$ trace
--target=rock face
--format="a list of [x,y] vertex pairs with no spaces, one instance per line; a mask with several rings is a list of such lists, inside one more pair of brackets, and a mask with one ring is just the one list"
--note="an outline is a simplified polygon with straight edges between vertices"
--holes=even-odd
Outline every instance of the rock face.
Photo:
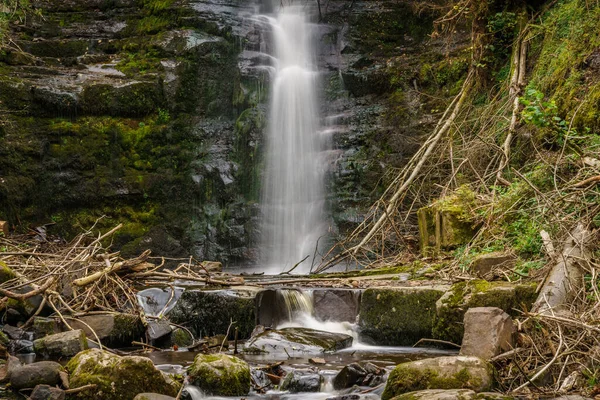
[[46,357],[59,357],[64,358],[71,357],[88,348],[86,336],[82,330],[74,330],[71,331],[50,335],[40,339],[35,340],[33,343],[35,352]]
[[63,371],[63,367],[58,363],[50,361],[43,361],[21,366],[10,370],[10,383],[12,388],[16,390],[27,388],[33,388],[38,385],[47,385],[54,386],[61,383],[60,375],[60,371]]
[[70,375],[70,383],[73,388],[89,384],[96,384],[97,388],[93,391],[80,392],[75,398],[94,400],[132,400],[138,393],[150,392],[172,396],[176,396],[180,385],[176,383],[154,367],[152,363],[148,358],[135,356],[120,357],[99,349],[90,349],[80,353],[70,360],[66,367]]
[[491,367],[484,361],[476,357],[450,356],[422,360],[400,364],[391,372],[381,399],[388,400],[405,393],[428,389],[470,389],[477,392],[489,390],[493,382]]
[[191,384],[196,386],[201,389],[204,393],[211,395],[224,396],[244,396],[248,394],[250,389],[250,369],[247,363],[236,357],[223,354],[214,354],[210,355],[198,354],[195,358],[193,363],[188,369],[188,379]]
[[320,354],[326,352],[333,352],[351,346],[353,340],[351,336],[339,333],[333,333],[305,328],[285,328],[278,330],[267,330],[253,337],[247,342],[245,346],[248,351],[256,351],[268,353],[284,353],[284,348],[290,355],[297,354]]
[[464,335],[460,353],[461,355],[478,357],[487,360],[514,347],[514,335],[516,330],[511,317],[499,308],[489,307],[479,307],[469,309],[466,313],[464,319]]
[[[197,336],[201,337],[225,334],[232,320],[237,322],[239,339],[249,338],[255,325],[255,299],[259,289],[254,288],[212,291],[187,290],[182,294],[175,307],[166,316],[172,322],[178,324],[185,324],[193,330]],[[231,335],[230,339],[233,339],[233,329]]]
[[440,298],[436,304],[436,316],[433,331],[433,338],[447,340],[458,344],[462,342],[464,330],[463,322],[465,313],[469,308],[480,307],[497,307],[512,316],[516,316],[516,310],[529,309],[537,297],[536,292],[536,287],[535,283],[521,284],[512,284],[505,282],[472,281],[467,283],[463,282],[454,284],[451,289]]
[[374,288],[365,290],[361,299],[359,322],[361,337],[376,344],[383,345],[412,345],[422,338],[431,338],[436,312],[436,303],[444,294],[448,287],[433,287],[385,288]]
[[314,315],[318,320],[325,321],[348,322],[355,323],[359,312],[361,291],[348,289],[317,289],[313,291]]

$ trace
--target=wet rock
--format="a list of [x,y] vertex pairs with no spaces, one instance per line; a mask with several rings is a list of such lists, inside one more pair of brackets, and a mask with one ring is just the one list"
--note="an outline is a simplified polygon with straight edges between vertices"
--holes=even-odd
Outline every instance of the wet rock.
[[398,395],[410,392],[428,389],[469,389],[479,392],[490,389],[493,381],[491,366],[481,359],[476,357],[454,356],[427,359],[399,364],[389,375],[385,389],[382,395],[382,400],[388,400]]
[[21,367],[21,361],[16,357],[8,354],[7,360],[0,364],[0,384],[8,383],[10,375],[13,371]]
[[43,384],[53,386],[55,386],[61,383],[60,375],[59,372],[63,370],[63,367],[58,363],[50,361],[42,361],[17,367],[10,371],[10,383],[12,388],[16,390],[27,388],[33,388],[38,385]]
[[493,252],[495,253],[482,254],[476,257],[469,266],[470,271],[482,279],[488,279],[492,277],[494,269],[500,268],[503,270],[509,270],[513,268],[517,259],[514,255],[501,252]]
[[176,345],[179,347],[186,347],[190,346],[194,343],[194,339],[187,330],[186,330],[180,328],[176,328],[172,331],[169,342],[170,346]]
[[145,337],[145,327],[138,316],[128,314],[112,313],[106,314],[100,314],[84,316],[77,319],[80,321],[68,321],[73,329],[78,329],[83,330],[86,336],[91,339],[96,340],[96,334],[103,343],[110,347],[130,346],[132,341]]
[[535,283],[515,284],[504,282],[490,282],[477,280],[468,282],[461,282],[453,285],[436,303],[436,315],[433,330],[433,338],[450,341],[459,345],[462,341],[464,330],[464,315],[469,308],[480,307],[494,307],[499,308],[514,318],[519,313],[514,310],[529,309],[537,296]]
[[193,363],[188,369],[188,381],[202,390],[206,394],[222,396],[244,396],[249,393],[251,380],[250,375],[250,369],[247,363],[239,358],[223,354],[198,354],[195,358]]
[[65,391],[59,388],[46,385],[37,385],[34,389],[30,396],[30,400],[64,400],[66,396]]
[[313,373],[305,373],[298,371],[291,371],[285,377],[280,386],[281,390],[293,393],[310,392],[319,392],[320,390],[323,379],[321,375]]
[[357,363],[353,363],[344,367],[334,378],[332,383],[335,390],[340,390],[349,388],[355,385],[364,386],[375,386],[380,383],[385,372],[384,370],[370,363],[366,363],[363,365]]
[[460,352],[461,355],[478,357],[487,360],[514,347],[514,335],[516,330],[511,317],[499,308],[489,307],[479,307],[469,309],[466,313],[464,319],[464,335]]
[[135,400],[175,400],[175,398],[173,397],[159,394],[151,393],[141,393],[137,395],[136,395],[134,399]]
[[9,346],[13,353],[20,354],[26,354],[33,353],[34,351],[34,345],[33,341],[21,339],[23,340],[16,340],[12,342],[11,342],[10,346]]
[[436,302],[441,298],[448,288],[443,286],[392,288],[376,288],[368,289],[363,292],[360,307],[359,322],[361,338],[374,344],[385,345],[412,345],[422,338],[431,338],[436,312]]
[[88,384],[97,384],[96,390],[79,393],[78,398],[84,400],[119,400],[123,399],[132,400],[137,394],[148,392],[175,396],[178,392],[180,385],[158,370],[148,358],[135,356],[120,357],[99,349],[90,349],[79,353],[69,361],[66,368],[70,375],[70,383],[72,387],[79,387]]
[[314,316],[321,321],[335,321],[340,322],[345,321],[355,323],[358,315],[360,304],[360,298],[361,292],[357,290],[345,289],[315,289],[313,293]]
[[[176,324],[184,324],[192,330],[198,337],[211,336],[227,332],[230,322],[235,321],[238,328],[238,339],[249,338],[255,326],[255,298],[260,289],[239,287],[235,289],[213,291],[187,290],[182,294],[175,307],[167,315],[167,319]],[[228,339],[233,339],[233,328]]]
[[270,380],[265,371],[256,369],[252,369],[251,371],[252,379],[255,385],[261,388],[267,388],[271,386],[272,384],[271,380]]
[[9,338],[13,340],[26,339],[28,338],[28,334],[23,330],[21,328],[15,327],[7,324],[2,327],[2,332],[4,332]]
[[57,357],[61,358],[71,357],[88,348],[86,336],[82,330],[74,330],[72,331],[64,332],[51,335],[38,339],[33,342],[33,346],[36,353],[44,356],[45,357]]
[[346,366],[334,377],[333,382],[333,386],[335,390],[339,390],[349,388],[356,384],[358,384],[367,376],[367,372],[365,370],[360,364],[356,363],[351,364]]
[[131,82],[123,85],[118,85],[106,83],[96,84],[84,87],[79,97],[79,106],[85,113],[95,115],[128,116],[135,116],[146,115],[154,111],[164,103],[162,90],[158,82]]
[[245,346],[247,350],[251,350],[269,353],[284,353],[284,349],[291,355],[300,353],[305,354],[317,354],[335,351],[343,349],[352,345],[353,340],[351,336],[339,333],[333,333],[305,328],[286,328],[278,330],[268,330],[254,337],[247,342]]

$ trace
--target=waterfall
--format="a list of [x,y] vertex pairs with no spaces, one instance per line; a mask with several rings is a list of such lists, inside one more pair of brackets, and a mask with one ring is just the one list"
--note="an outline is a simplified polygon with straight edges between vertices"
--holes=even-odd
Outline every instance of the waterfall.
[[311,27],[304,5],[279,5],[276,18],[268,17],[274,44],[273,55],[276,60],[272,81],[266,151],[266,162],[261,203],[263,215],[261,250],[261,262],[268,272],[288,271],[297,263],[306,258],[304,262],[295,269],[295,273],[309,271],[318,239],[324,232],[324,197],[323,190],[324,168],[320,159],[321,145],[318,134],[319,128],[318,102],[316,90],[318,76],[312,42]]

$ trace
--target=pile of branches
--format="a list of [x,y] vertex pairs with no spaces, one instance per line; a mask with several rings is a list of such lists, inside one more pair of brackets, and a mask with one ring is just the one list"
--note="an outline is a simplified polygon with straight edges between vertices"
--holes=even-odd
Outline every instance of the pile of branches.
[[187,259],[172,270],[164,268],[166,258],[150,256],[150,250],[146,250],[136,257],[125,259],[118,252],[110,252],[111,239],[123,225],[119,225],[105,233],[94,235],[94,227],[78,235],[69,243],[48,238],[42,230],[33,232],[29,235],[0,236],[0,265],[5,277],[11,278],[0,285],[0,308],[6,309],[10,299],[19,303],[41,295],[41,303],[25,324],[25,328],[33,322],[34,317],[49,310],[69,328],[68,318],[76,318],[93,312],[116,312],[137,315],[145,322],[145,318],[136,298],[137,289],[150,285],[168,286],[176,281],[191,281],[209,285],[237,285],[239,281],[224,274],[212,272],[209,264],[198,262],[192,258]]

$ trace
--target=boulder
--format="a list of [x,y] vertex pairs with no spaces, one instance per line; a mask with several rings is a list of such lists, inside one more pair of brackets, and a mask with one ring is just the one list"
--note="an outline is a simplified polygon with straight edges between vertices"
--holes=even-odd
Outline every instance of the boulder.
[[16,390],[27,388],[35,388],[35,386],[42,384],[53,386],[57,385],[61,383],[60,372],[64,369],[59,363],[51,361],[43,361],[17,367],[11,370],[9,369],[11,387]]
[[198,354],[195,358],[193,363],[187,370],[189,383],[198,387],[205,393],[210,395],[225,396],[244,396],[249,393],[251,381],[250,374],[250,369],[247,363],[239,358],[223,354]]
[[144,338],[145,334],[145,328],[139,317],[134,315],[118,313],[108,313],[106,314],[97,314],[79,317],[78,320],[70,320],[69,323],[73,329],[79,329],[83,330],[86,336],[92,340],[96,340],[96,334],[102,343],[110,347],[115,347],[130,346],[132,341]]
[[335,390],[340,390],[349,388],[355,385],[364,386],[373,386],[379,384],[385,372],[384,370],[370,363],[366,363],[364,366],[357,363],[353,363],[344,367],[334,378],[332,382]]
[[507,282],[489,282],[481,280],[456,283],[436,302],[436,315],[433,330],[433,338],[450,341],[459,345],[462,341],[464,330],[464,315],[469,308],[480,307],[494,307],[499,308],[513,317],[518,315],[518,310],[529,309],[537,297],[535,283],[512,284]]
[[319,392],[324,378],[320,375],[315,373],[304,373],[300,371],[291,371],[286,375],[279,388],[284,391],[288,391],[292,393],[313,392]]
[[133,399],[136,400],[175,400],[175,397],[152,393],[140,393]]
[[494,253],[483,254],[476,256],[469,266],[469,270],[478,277],[484,279],[490,279],[493,275],[493,271],[498,268],[505,269],[511,269],[515,266],[517,258],[513,254],[501,252],[492,252]]
[[[167,313],[167,319],[176,324],[184,324],[194,332],[197,337],[212,336],[226,333],[231,321],[235,321],[238,329],[238,339],[248,339],[255,325],[255,301],[259,288],[241,287],[236,289],[211,291],[193,290],[187,290],[182,294],[174,308]],[[234,332],[232,328],[229,339],[233,339]]]
[[502,310],[494,307],[479,307],[469,309],[466,313],[464,319],[464,335],[460,352],[460,355],[473,356],[488,360],[501,353],[509,350],[514,347],[514,335],[516,330],[511,317]]
[[74,330],[72,331],[64,332],[51,335],[38,339],[33,342],[35,353],[47,357],[71,357],[88,348],[86,336],[82,330]]
[[3,333],[5,333],[10,339],[15,340],[25,339],[29,339],[29,335],[22,329],[17,327],[6,324],[2,328]]
[[418,287],[390,288],[373,288],[363,291],[360,307],[359,322],[361,339],[379,345],[413,345],[422,338],[432,338],[432,333],[436,312],[436,303],[444,294],[449,287],[443,286],[422,286]]
[[355,323],[359,312],[361,291],[349,289],[314,289],[313,294],[314,317],[322,321],[350,322]]
[[60,326],[54,318],[34,317],[33,323],[32,330],[36,339],[47,336],[60,331]]
[[71,387],[78,387],[90,384],[97,384],[96,390],[78,393],[78,398],[82,400],[132,400],[137,394],[146,392],[177,396],[180,385],[158,370],[148,358],[136,356],[129,356],[121,357],[100,349],[90,349],[79,353],[69,361],[66,368],[70,374],[70,381]]
[[59,388],[46,385],[37,385],[34,389],[30,396],[30,400],[64,400],[66,396],[65,391]]
[[282,353],[287,352],[291,357],[295,354],[320,354],[326,352],[332,352],[346,348],[352,345],[353,338],[349,335],[338,333],[333,333],[305,328],[286,328],[278,330],[267,330],[251,338],[245,345],[246,350],[270,353]]
[[478,392],[489,390],[493,383],[491,366],[483,360],[476,357],[454,356],[448,356],[421,360],[399,364],[390,374],[384,391],[382,395],[382,400],[388,400],[405,393],[428,389],[469,389]]

